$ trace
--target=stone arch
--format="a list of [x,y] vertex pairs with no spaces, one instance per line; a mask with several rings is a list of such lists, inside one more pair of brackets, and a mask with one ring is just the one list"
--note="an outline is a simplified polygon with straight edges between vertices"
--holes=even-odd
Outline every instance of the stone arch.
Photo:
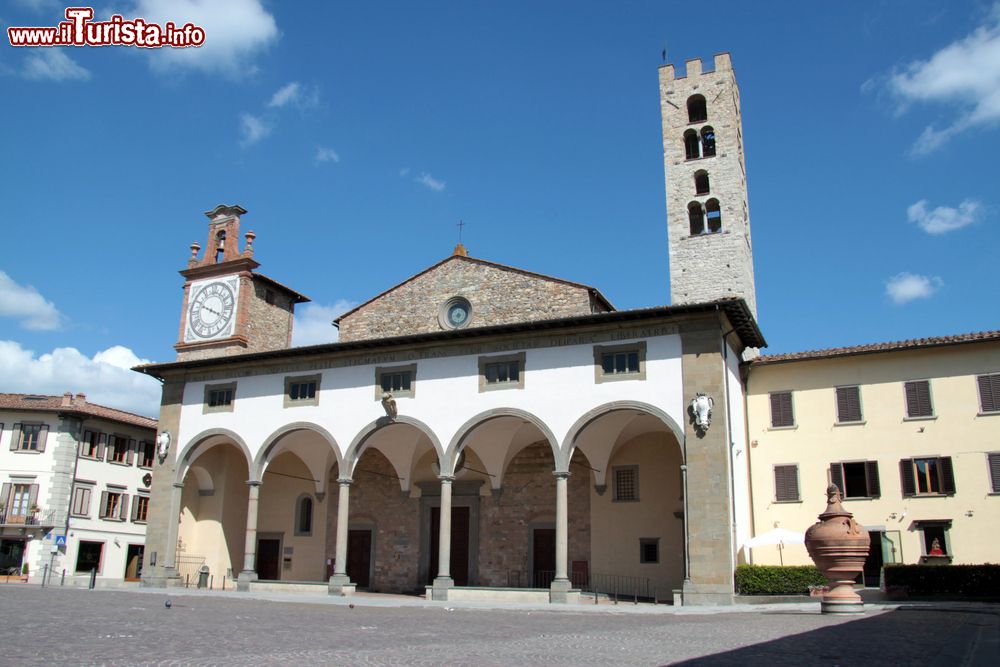
[[320,425],[310,422],[292,422],[281,427],[265,438],[264,443],[254,461],[255,466],[263,466],[269,459],[282,436],[286,435],[295,431],[304,430],[312,431],[325,439],[334,453],[338,466],[342,463],[342,459],[339,445],[331,433]]
[[468,420],[457,430],[448,447],[443,458],[447,464],[450,471],[466,438],[476,427],[490,420],[507,416],[519,418],[535,426],[544,436],[550,445],[555,463],[556,471],[565,471],[566,469],[557,440],[549,427],[538,417],[526,411],[515,408],[495,408],[480,413]]
[[258,474],[249,448],[243,438],[233,431],[223,428],[213,428],[203,431],[189,440],[185,446],[178,452],[174,483],[182,484],[189,468],[199,455],[211,447],[202,449],[201,447],[210,437],[219,436],[227,438],[236,446],[246,459],[250,480],[258,480]]
[[686,463],[686,450],[684,430],[669,414],[660,408],[644,402],[631,400],[620,400],[611,402],[595,407],[583,415],[572,425],[563,441],[562,448],[562,454],[565,460],[571,460],[577,437],[588,425],[598,418],[611,412],[622,410],[635,410],[645,412],[659,419],[666,426],[676,438],[681,452],[681,464]]
[[404,424],[412,426],[422,432],[430,441],[438,456],[439,464],[443,463],[445,454],[439,439],[430,427],[420,420],[406,415],[398,415],[393,421],[386,417],[382,417],[364,426],[354,438],[344,454],[340,469],[340,477],[353,477],[354,468],[368,438],[381,429],[390,427],[397,424]]
[[209,472],[199,465],[191,464],[188,469],[188,474],[193,475],[197,483],[199,493],[206,494],[214,493],[214,482]]

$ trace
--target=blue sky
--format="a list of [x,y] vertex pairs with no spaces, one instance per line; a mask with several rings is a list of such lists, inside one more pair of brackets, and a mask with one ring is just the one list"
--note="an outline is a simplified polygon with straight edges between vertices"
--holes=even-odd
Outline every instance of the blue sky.
[[[0,45],[0,132],[4,147],[0,200],[5,249],[0,264],[0,391],[87,391],[91,399],[154,413],[158,388],[123,369],[138,360],[173,360],[188,245],[206,240],[204,212],[219,203],[243,205],[262,271],[315,300],[298,313],[299,344],[334,337],[330,317],[444,258],[455,245],[459,219],[472,255],[597,286],[619,309],[668,304],[669,292],[657,69],[665,45],[670,63],[730,51],[741,90],[760,323],[773,353],[997,328],[995,267],[1000,235],[995,155],[1000,151],[1000,2],[889,1],[860,3],[746,2],[309,2],[121,0],[96,12],[202,25],[206,46],[179,51],[108,48],[17,49]],[[12,0],[0,9],[0,26],[56,26],[65,6],[48,0]]]

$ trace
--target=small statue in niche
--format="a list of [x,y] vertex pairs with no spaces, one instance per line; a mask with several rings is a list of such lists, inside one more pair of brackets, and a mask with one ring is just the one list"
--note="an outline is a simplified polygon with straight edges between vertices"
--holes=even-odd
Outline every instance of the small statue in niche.
[[939,539],[935,537],[932,541],[930,549],[928,552],[928,556],[944,556],[945,554],[940,543]]
[[382,393],[381,403],[389,420],[394,421],[397,416],[397,408],[395,399],[390,392],[387,391]]
[[689,407],[689,411],[693,419],[694,425],[702,434],[706,432],[711,423],[712,411],[714,404],[714,399],[710,396],[700,391],[691,402]]
[[171,440],[170,435],[167,431],[163,431],[158,434],[156,441],[157,447],[157,452],[160,464],[163,464],[168,454]]

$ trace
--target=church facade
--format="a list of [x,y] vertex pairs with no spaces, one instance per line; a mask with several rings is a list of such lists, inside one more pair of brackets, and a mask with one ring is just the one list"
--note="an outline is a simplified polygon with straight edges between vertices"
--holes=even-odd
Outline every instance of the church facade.
[[673,306],[619,311],[593,287],[471,257],[460,244],[450,256],[338,318],[340,340],[328,345],[290,348],[294,306],[308,298],[257,271],[252,232],[239,244],[242,208],[222,205],[208,212],[209,240],[203,255],[195,244],[187,270],[176,361],[137,369],[164,381],[143,576],[146,585],[172,585],[204,569],[243,588],[324,586],[335,595],[359,590],[425,594],[440,600],[498,598],[570,601],[601,578],[648,581],[644,596],[700,604],[732,602],[734,567],[750,526],[742,357],[766,344],[757,325],[738,90],[728,55],[719,55],[713,71],[702,73],[700,60],[688,62],[686,77],[675,77],[672,65],[660,69]]

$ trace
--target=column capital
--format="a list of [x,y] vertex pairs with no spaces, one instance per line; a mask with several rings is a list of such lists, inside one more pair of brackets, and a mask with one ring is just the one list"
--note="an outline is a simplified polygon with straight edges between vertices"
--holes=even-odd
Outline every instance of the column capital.
[[246,481],[246,484],[252,488],[254,487],[258,487],[261,485],[261,481],[257,480],[251,480],[253,479]]
[[451,484],[455,479],[455,475],[438,475],[438,479],[443,483]]
[[341,477],[336,480],[340,486],[349,486],[353,483],[353,479],[349,477]]
[[558,479],[568,479],[572,473],[568,471],[553,471],[553,475]]

